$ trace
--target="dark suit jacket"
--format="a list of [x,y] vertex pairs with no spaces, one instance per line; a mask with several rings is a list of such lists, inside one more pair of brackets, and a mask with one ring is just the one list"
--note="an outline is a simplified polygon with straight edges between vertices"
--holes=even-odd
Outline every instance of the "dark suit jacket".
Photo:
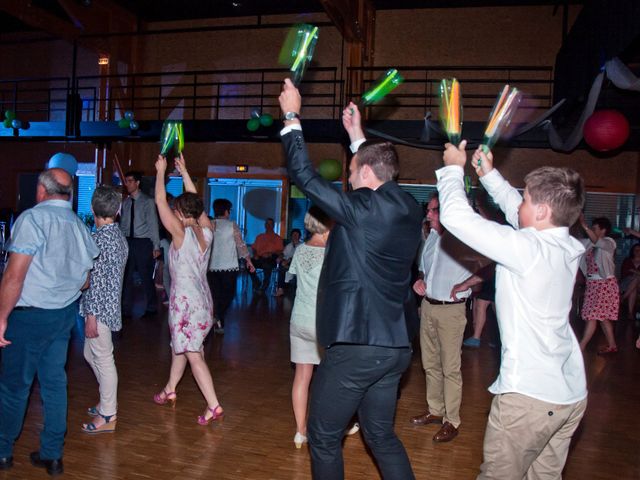
[[336,343],[346,343],[392,347],[405,347],[410,345],[418,324],[416,307],[411,289],[411,267],[420,241],[422,210],[414,199],[394,182],[386,182],[376,190],[365,188],[346,193],[337,191],[315,171],[310,161],[302,132],[295,130],[282,136],[290,178],[310,199],[337,222],[330,235],[319,282],[316,320],[318,341],[324,348]]

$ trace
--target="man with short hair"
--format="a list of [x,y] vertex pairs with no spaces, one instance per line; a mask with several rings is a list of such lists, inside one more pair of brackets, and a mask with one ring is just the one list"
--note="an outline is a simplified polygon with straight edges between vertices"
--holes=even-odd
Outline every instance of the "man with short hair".
[[285,126],[281,133],[291,179],[314,203],[325,211],[336,223],[330,234],[318,287],[317,310],[317,338],[325,353],[313,380],[308,425],[308,435],[312,461],[312,471],[314,479],[331,480],[344,478],[342,438],[353,415],[357,412],[364,437],[385,479],[409,480],[415,478],[407,454],[393,427],[400,378],[411,362],[411,342],[417,323],[415,303],[411,289],[411,268],[419,243],[422,212],[416,201],[396,184],[399,166],[395,148],[389,143],[365,142],[358,107],[352,103],[343,111],[343,124],[351,139],[353,156],[350,166],[350,181],[353,192],[338,192],[315,171],[309,159],[299,120],[301,101],[298,89],[286,78],[279,104],[284,114]]
[[134,171],[125,173],[125,186],[129,195],[123,202],[120,223],[120,227],[128,242],[129,252],[125,274],[122,300],[123,314],[127,316],[131,316],[135,289],[134,282],[134,271],[138,272],[141,278],[145,295],[146,305],[144,316],[157,314],[157,299],[153,277],[154,265],[154,259],[160,255],[160,246],[158,218],[154,199],[143,193],[140,189],[142,173]]
[[257,268],[263,269],[263,277],[262,284],[259,286],[259,280],[255,271],[251,274],[254,290],[261,293],[267,290],[270,283],[272,271],[278,266],[276,261],[284,249],[284,243],[282,239],[274,230],[275,223],[273,218],[267,218],[265,221],[265,232],[257,236],[252,246],[253,258],[253,265]]
[[410,419],[413,425],[437,424],[442,426],[432,439],[436,442],[449,442],[457,436],[460,423],[460,408],[462,395],[461,350],[466,322],[466,301],[471,293],[470,287],[483,281],[473,273],[480,268],[482,257],[446,231],[440,222],[438,193],[432,196],[426,208],[430,231],[423,248],[419,270],[423,276],[414,283],[414,291],[422,297],[421,307],[420,340],[422,363],[425,371],[427,411]]
[[50,475],[63,473],[62,456],[67,414],[67,384],[65,368],[69,338],[77,316],[77,300],[99,251],[88,229],[73,211],[70,201],[73,189],[71,176],[62,169],[54,168],[44,172],[39,176],[36,194],[37,205],[23,213],[18,219],[13,229],[8,250],[11,254],[0,287],[0,346],[3,350],[0,368],[0,470],[11,468],[13,445],[21,431],[32,383],[37,374],[43,406],[44,427],[40,437],[40,450],[31,453],[31,461],[35,466],[44,467]]

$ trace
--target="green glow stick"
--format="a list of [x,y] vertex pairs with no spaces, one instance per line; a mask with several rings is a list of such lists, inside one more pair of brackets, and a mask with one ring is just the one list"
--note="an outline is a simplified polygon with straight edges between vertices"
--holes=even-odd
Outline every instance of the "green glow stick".
[[160,154],[167,157],[170,152],[176,157],[184,150],[184,137],[182,121],[166,120],[163,125],[160,140],[161,138],[161,150]]
[[304,39],[295,60],[292,65],[290,69],[293,73],[298,69],[302,62],[307,61],[308,51],[310,46],[313,41],[317,40],[318,27],[313,27],[311,31],[304,31]]
[[390,69],[377,80],[370,90],[364,93],[361,100],[362,105],[368,105],[379,102],[381,100],[389,93],[399,86],[405,80],[399,73],[397,69],[393,68]]
[[279,60],[280,63],[288,66],[293,75],[292,81],[298,86],[301,80],[307,65],[311,62],[318,37],[319,28],[308,24],[300,24],[291,28],[286,38],[280,53]]

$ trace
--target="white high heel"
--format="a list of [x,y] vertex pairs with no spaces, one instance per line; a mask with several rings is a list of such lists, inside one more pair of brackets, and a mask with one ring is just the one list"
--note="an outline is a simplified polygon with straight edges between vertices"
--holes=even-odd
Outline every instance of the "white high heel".
[[300,449],[304,443],[307,443],[307,437],[298,432],[297,431],[294,437],[294,443],[297,449]]

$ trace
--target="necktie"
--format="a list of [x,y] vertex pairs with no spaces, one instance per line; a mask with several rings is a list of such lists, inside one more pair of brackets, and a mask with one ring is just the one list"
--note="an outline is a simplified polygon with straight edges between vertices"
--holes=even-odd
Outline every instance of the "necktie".
[[135,238],[134,235],[134,231],[135,211],[135,200],[132,196],[131,199],[131,205],[130,218],[130,222],[129,237],[131,238]]

